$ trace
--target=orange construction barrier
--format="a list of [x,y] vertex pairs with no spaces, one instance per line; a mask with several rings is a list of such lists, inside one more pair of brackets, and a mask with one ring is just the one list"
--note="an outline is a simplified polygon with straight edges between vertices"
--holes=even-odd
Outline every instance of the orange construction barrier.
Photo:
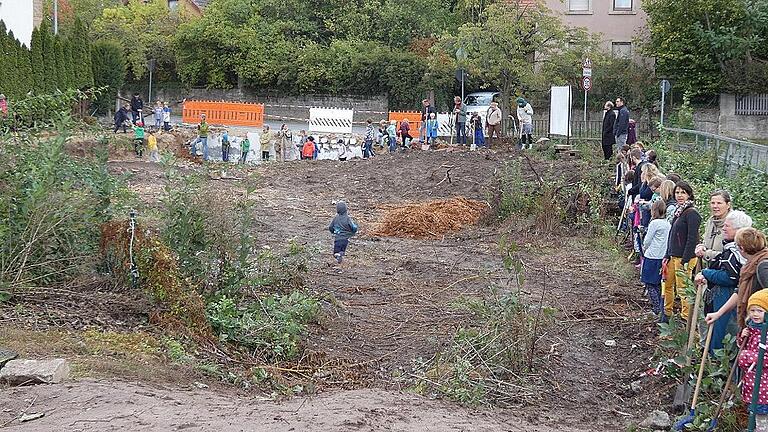
[[403,119],[407,119],[409,122],[411,132],[411,136],[414,136],[418,138],[418,133],[421,123],[421,113],[412,111],[398,111],[394,112],[388,112],[388,120],[396,120],[398,125],[396,125],[398,132],[400,127],[400,123]]
[[183,123],[195,124],[199,123],[201,114],[206,114],[208,124],[213,124],[233,126],[248,126],[259,127],[263,126],[264,120],[264,104],[245,102],[234,102],[212,101],[189,100],[184,102],[182,112],[182,119]]

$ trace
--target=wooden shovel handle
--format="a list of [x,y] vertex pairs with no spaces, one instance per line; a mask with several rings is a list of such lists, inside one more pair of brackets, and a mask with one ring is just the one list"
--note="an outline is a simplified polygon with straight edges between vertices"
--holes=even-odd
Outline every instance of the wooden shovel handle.
[[694,394],[692,401],[691,409],[694,410],[696,406],[700,390],[704,369],[708,356],[708,352],[711,340],[714,327],[714,324],[709,324],[708,332],[706,337],[705,344],[703,349],[701,362],[699,368],[698,376],[695,389]]
[[698,314],[701,301],[705,289],[704,285],[699,285],[697,289],[697,293],[692,312],[690,323],[689,333],[686,350],[685,354],[687,358],[686,361],[686,366],[690,366],[691,362],[691,356],[689,355],[690,351],[693,346],[694,341],[698,325]]

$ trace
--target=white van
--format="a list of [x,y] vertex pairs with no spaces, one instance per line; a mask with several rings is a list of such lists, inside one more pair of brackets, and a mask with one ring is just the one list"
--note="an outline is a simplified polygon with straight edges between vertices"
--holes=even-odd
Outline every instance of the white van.
[[486,115],[492,101],[500,96],[500,92],[491,92],[476,92],[468,94],[465,97],[464,102],[467,108],[467,122],[475,111],[480,117],[482,121],[484,129],[485,130]]

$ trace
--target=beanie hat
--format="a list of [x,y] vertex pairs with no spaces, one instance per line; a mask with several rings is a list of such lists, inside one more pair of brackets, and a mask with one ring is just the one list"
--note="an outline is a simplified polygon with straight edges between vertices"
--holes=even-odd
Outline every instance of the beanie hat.
[[517,104],[522,107],[523,105],[524,107],[527,103],[527,102],[523,97],[518,97],[516,100]]
[[764,289],[756,292],[749,297],[748,304],[748,310],[752,305],[757,306],[761,308],[765,311],[768,311],[768,289]]

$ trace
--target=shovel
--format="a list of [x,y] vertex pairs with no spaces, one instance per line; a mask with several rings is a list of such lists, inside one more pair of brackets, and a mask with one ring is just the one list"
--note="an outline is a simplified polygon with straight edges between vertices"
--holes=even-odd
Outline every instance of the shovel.
[[679,431],[683,431],[688,423],[692,423],[696,417],[696,413],[695,409],[697,404],[703,376],[704,370],[708,356],[709,346],[711,341],[714,325],[710,323],[708,330],[706,339],[699,368],[697,380],[689,413],[687,416],[675,423],[674,430]]
[[766,346],[766,335],[768,327],[768,324],[762,322],[761,327],[760,343],[759,346],[757,364],[755,372],[755,378],[749,412],[748,432],[754,432],[756,427],[756,411],[758,403],[760,386],[763,373],[764,357]]
[[[711,432],[715,430],[718,424],[718,420],[722,410],[723,405],[726,399],[729,395],[732,381],[738,364],[738,360],[741,354],[744,347],[742,346],[739,350],[731,368],[720,397],[716,410],[711,422],[710,426],[707,430],[707,432]],[[747,346],[745,341],[744,346]]]
[[[703,285],[699,285],[691,316],[691,323],[689,327],[689,335],[685,353],[687,357],[685,366],[686,368],[691,365],[691,359],[690,352],[693,346],[696,334],[698,314],[701,301],[705,287]],[[690,401],[691,393],[691,388],[688,380],[683,380],[685,381],[677,386],[673,402],[673,410],[676,412],[684,410],[689,399]]]

